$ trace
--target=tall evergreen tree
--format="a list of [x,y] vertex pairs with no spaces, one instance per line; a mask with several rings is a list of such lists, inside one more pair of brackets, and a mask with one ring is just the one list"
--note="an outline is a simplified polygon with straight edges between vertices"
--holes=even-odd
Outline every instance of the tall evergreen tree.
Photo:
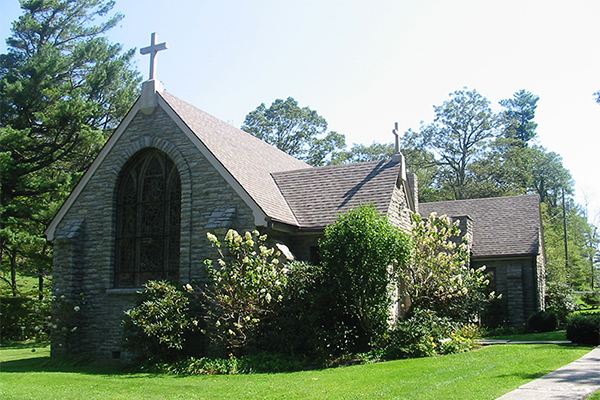
[[11,279],[3,278],[13,287],[13,294],[17,294],[16,271],[32,272],[40,276],[40,287],[50,267],[50,250],[42,236],[43,230],[75,183],[90,164],[108,137],[138,95],[141,78],[132,65],[134,49],[123,52],[122,45],[110,43],[104,35],[124,17],[120,14],[109,15],[114,5],[114,0],[21,0],[21,8],[25,11],[13,24],[11,37],[7,39],[8,51],[0,56],[0,165],[1,185],[0,228],[2,271],[10,270]]
[[501,100],[500,104],[506,109],[501,112],[500,116],[503,126],[503,136],[508,139],[514,139],[525,145],[536,136],[537,123],[533,121],[539,97],[525,90],[520,90],[513,95],[513,98]]

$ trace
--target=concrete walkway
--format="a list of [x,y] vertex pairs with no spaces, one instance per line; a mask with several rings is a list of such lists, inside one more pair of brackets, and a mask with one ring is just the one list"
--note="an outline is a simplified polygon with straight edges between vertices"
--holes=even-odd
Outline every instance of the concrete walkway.
[[513,391],[496,400],[574,400],[583,399],[597,391],[600,390],[600,346],[576,361],[524,385]]

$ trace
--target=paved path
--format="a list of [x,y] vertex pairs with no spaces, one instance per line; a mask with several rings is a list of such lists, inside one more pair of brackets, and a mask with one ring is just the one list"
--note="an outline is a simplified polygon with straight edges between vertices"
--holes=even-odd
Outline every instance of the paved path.
[[583,357],[547,375],[528,383],[509,393],[496,400],[574,400],[583,399],[600,389],[600,346]]

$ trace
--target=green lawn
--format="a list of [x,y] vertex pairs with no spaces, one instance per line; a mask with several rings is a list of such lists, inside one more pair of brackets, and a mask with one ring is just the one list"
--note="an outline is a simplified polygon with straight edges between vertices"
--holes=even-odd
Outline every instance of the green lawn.
[[49,351],[47,347],[32,352],[29,348],[17,347],[0,349],[0,399],[32,399],[86,399],[260,399],[472,399],[493,399],[578,358],[590,351],[590,347],[555,345],[502,345],[486,347],[467,353],[431,358],[404,360],[341,368],[290,373],[223,376],[173,376],[142,373],[128,373],[115,367],[99,367],[63,365],[49,358]]
[[515,341],[564,341],[568,340],[566,337],[566,333],[565,329],[560,331],[546,332],[539,333],[523,334],[519,334],[498,336],[486,337],[486,339],[506,340]]

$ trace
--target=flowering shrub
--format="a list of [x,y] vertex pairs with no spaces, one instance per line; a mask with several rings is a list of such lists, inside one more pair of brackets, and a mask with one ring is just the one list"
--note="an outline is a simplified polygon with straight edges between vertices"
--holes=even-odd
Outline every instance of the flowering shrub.
[[176,359],[183,348],[187,333],[196,330],[199,322],[191,314],[188,297],[193,291],[192,287],[188,284],[183,292],[173,285],[163,281],[149,281],[145,286],[141,301],[134,307],[126,311],[123,323],[125,334],[124,348],[142,358],[151,358],[164,361],[170,361]]
[[257,231],[245,232],[243,236],[234,230],[228,230],[223,245],[214,234],[207,233],[207,237],[220,256],[215,263],[209,259],[205,261],[208,283],[202,289],[211,339],[219,346],[228,352],[240,355],[243,348],[250,344],[256,345],[258,338],[261,322],[279,306],[283,298],[283,291],[286,281],[286,270],[279,262],[280,252],[266,246],[267,235],[262,235]]
[[57,344],[58,347],[63,348],[64,352],[69,353],[72,351],[72,347],[76,342],[76,338],[82,316],[82,307],[85,307],[86,302],[83,293],[80,293],[78,299],[70,299],[63,295],[55,295],[51,297],[52,307],[52,313],[51,317],[47,317],[47,322],[51,330],[53,344]]
[[553,311],[558,317],[558,321],[559,327],[565,327],[567,316],[577,308],[575,300],[573,296],[573,291],[567,283],[551,281],[546,285],[546,294],[545,299],[547,311]]
[[485,305],[487,300],[495,297],[493,293],[487,297],[484,291],[489,282],[484,273],[485,267],[473,270],[469,265],[469,256],[467,243],[470,238],[466,234],[461,240],[461,232],[457,222],[453,224],[447,216],[438,216],[434,213],[425,219],[416,214],[413,219],[413,247],[410,260],[401,271],[401,280],[403,284],[404,292],[411,299],[403,304],[404,311],[410,314],[412,308],[417,308],[434,310],[441,316],[449,317],[457,321],[468,322],[478,315]]

